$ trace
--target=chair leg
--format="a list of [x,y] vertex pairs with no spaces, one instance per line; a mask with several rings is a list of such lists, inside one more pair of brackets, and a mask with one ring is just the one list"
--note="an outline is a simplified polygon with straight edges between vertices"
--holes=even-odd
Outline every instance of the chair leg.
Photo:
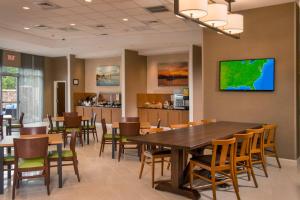
[[240,198],[238,186],[237,180],[236,173],[234,173],[234,168],[231,172],[231,177],[233,184],[236,195],[238,200],[240,200]]
[[162,158],[161,161],[161,176],[165,175],[164,174],[164,158]]
[[80,141],[82,148],[83,146],[83,141],[82,134],[79,134]]
[[98,143],[99,142],[98,138],[97,131],[95,128],[94,130],[97,142]]
[[152,188],[154,188],[154,184],[155,172],[155,159],[156,158],[152,157]]
[[50,186],[49,188],[50,183],[49,174],[49,169],[48,171],[49,166],[48,166],[45,171],[45,181],[47,189],[47,194],[50,195]]
[[145,155],[142,155],[141,168],[140,167],[139,179],[143,178],[142,177],[142,175],[145,163],[146,157]]
[[252,163],[251,158],[249,162],[249,167],[251,172],[252,178],[254,182],[256,189],[258,186],[258,185],[254,172]]
[[216,200],[216,183],[215,172],[211,172],[211,176],[212,186],[211,184],[212,188],[213,196],[213,200]]
[[273,151],[275,155],[276,160],[279,168],[281,168],[281,164],[279,160],[279,159],[276,148],[277,147],[273,147]]
[[14,173],[13,180],[13,184],[12,197],[13,200],[15,199],[15,193],[16,185],[18,180],[17,179],[17,173]]
[[78,162],[76,158],[74,158],[73,161],[73,165],[75,173],[77,176],[78,182],[80,182],[80,179],[78,167]]
[[123,147],[121,143],[119,145],[119,151],[118,158],[118,162],[120,162],[121,155],[123,150]]
[[193,165],[190,161],[189,170],[189,179],[190,189],[193,189],[193,185],[192,187],[193,183]]
[[268,175],[266,167],[266,163],[265,158],[263,154],[260,154],[260,155],[262,162],[262,166],[266,177],[268,177]]
[[101,154],[103,150],[103,142],[102,140],[99,153],[99,157],[101,157]]

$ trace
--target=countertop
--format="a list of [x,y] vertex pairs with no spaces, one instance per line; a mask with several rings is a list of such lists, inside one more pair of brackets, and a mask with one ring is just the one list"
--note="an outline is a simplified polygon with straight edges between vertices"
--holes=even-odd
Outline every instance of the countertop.
[[173,109],[159,108],[154,108],[142,107],[138,107],[138,109],[149,109],[162,110],[172,110],[185,111],[189,111],[189,109],[179,109],[171,108]]

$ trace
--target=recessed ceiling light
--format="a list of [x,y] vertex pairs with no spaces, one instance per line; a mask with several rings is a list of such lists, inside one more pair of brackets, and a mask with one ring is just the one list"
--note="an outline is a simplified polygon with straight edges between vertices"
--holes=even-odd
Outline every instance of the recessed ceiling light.
[[22,9],[25,10],[29,10],[31,8],[27,6],[23,6]]
[[71,23],[70,26],[75,26],[76,24],[75,23]]
[[124,21],[128,21],[128,19],[126,18],[121,19]]
[[91,0],[85,0],[85,2],[91,3],[93,1]]
[[29,30],[31,28],[27,27],[24,27],[25,30]]

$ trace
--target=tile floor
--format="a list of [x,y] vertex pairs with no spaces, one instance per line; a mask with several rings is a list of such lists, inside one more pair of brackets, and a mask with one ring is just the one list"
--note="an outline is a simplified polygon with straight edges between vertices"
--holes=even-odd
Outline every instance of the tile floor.
[[[78,183],[72,166],[63,168],[63,188],[59,189],[57,180],[56,169],[51,169],[51,195],[47,197],[46,189],[41,180],[28,181],[24,180],[16,192],[16,199],[29,200],[51,199],[56,200],[152,200],[183,200],[183,197],[163,192],[157,191],[151,188],[151,183],[150,178],[151,172],[149,166],[145,166],[143,177],[140,181],[138,175],[140,164],[135,156],[135,152],[127,152],[124,159],[123,158],[119,164],[117,160],[111,160],[111,147],[107,145],[104,153],[100,159],[98,155],[100,144],[91,140],[91,144],[83,147],[78,145],[77,148],[79,163],[79,169],[82,182]],[[300,199],[300,171],[296,166],[295,162],[286,160],[282,160],[282,170],[273,165],[273,160],[270,160],[268,168],[269,178],[264,178],[262,170],[256,169],[256,171],[259,188],[254,188],[252,183],[239,178],[240,190],[240,195],[243,200],[279,200],[283,199],[288,200],[296,200]],[[223,200],[229,200],[236,199],[232,188],[227,189],[221,189],[217,191],[217,198]],[[5,199],[11,199],[11,186],[6,183],[5,188],[5,194],[0,196],[0,200]],[[201,191],[203,200],[208,200],[212,199],[212,194],[210,190]],[[161,179],[159,165],[156,171],[156,177]],[[168,179],[171,174],[167,170],[163,179]],[[99,128],[99,136],[102,134]]]

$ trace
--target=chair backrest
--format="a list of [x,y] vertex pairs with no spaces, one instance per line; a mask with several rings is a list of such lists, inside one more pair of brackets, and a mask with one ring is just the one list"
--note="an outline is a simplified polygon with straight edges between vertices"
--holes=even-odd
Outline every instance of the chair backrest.
[[236,158],[242,158],[246,156],[246,157],[250,156],[251,152],[251,146],[253,134],[253,132],[247,132],[249,133],[239,134],[235,134],[234,136],[236,139],[235,152],[234,154]]
[[103,133],[103,137],[106,133],[107,135],[107,129],[106,122],[105,118],[102,118],[101,121],[102,129]]
[[140,121],[139,117],[126,117],[122,119],[126,122],[139,122]]
[[67,128],[81,128],[81,124],[82,118],[81,116],[65,116],[64,119],[64,127]]
[[96,123],[97,115],[94,111],[92,114],[91,123],[92,126],[96,126]]
[[265,131],[264,134],[265,141],[265,145],[275,145],[276,134],[277,126],[278,125],[272,124],[266,124],[268,125],[264,125],[263,127]]
[[75,150],[76,142],[76,138],[78,137],[76,137],[78,133],[74,130],[73,130],[71,134],[70,145],[70,150],[72,151],[73,155],[76,155]]
[[22,128],[23,126],[23,122],[24,116],[24,112],[21,112],[20,119],[19,117],[19,122],[21,125]]
[[258,153],[264,151],[264,128],[259,128],[261,129],[247,129],[247,133],[251,132],[253,133],[253,137],[251,147],[251,153]]
[[[212,141],[213,149],[211,165],[212,168],[218,168],[222,170],[229,166],[233,164],[234,151],[236,139],[234,138],[230,138],[232,139],[222,140],[214,140]],[[218,155],[219,153],[219,157]],[[229,154],[229,158],[228,156]]]
[[20,135],[30,135],[43,134],[47,134],[47,127],[45,126],[41,126],[39,127],[26,127],[20,128]]
[[3,125],[3,115],[0,115],[0,126],[2,129]]
[[120,135],[121,137],[126,136],[136,136],[140,135],[140,123],[138,122],[121,122],[119,123]]
[[64,117],[69,116],[78,116],[78,113],[76,112],[64,112],[63,115]]
[[54,125],[53,127],[53,125],[52,116],[48,114],[47,113],[47,118],[49,122],[49,126],[50,130],[53,130]]
[[189,124],[171,124],[170,127],[171,129],[175,129],[188,128],[189,126]]
[[161,124],[161,119],[158,119],[156,128],[160,128]]
[[14,140],[15,158],[15,162],[18,162],[19,158],[26,159],[44,157],[42,158],[47,158],[48,150],[48,139],[50,139],[46,136],[44,137],[40,137],[24,139],[16,138]]

